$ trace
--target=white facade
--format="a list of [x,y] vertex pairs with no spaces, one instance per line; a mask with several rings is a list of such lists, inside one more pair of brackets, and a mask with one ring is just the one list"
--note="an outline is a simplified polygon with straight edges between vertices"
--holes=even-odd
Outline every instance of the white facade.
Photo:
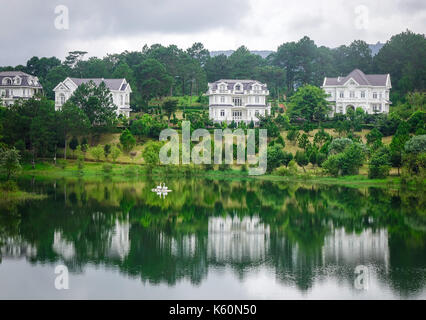
[[361,107],[367,114],[384,113],[389,113],[389,106],[391,103],[389,96],[391,85],[390,74],[378,74],[366,75],[360,69],[355,69],[350,74],[345,77],[329,78],[324,78],[322,89],[329,95],[328,100],[334,103],[332,115],[336,113],[346,114],[347,108],[355,108]]
[[21,99],[28,99],[33,98],[35,94],[42,93],[42,87],[37,77],[20,71],[7,71],[3,72],[0,72],[0,104],[7,106],[12,105],[16,100]]
[[256,125],[259,121],[258,115],[264,116],[270,114],[270,106],[267,102],[267,97],[269,93],[266,85],[254,80],[220,80],[208,84],[209,88],[206,94],[209,98],[209,118],[217,123],[225,122],[229,124],[233,121],[236,123],[243,122],[247,124],[253,121]]
[[86,83],[92,81],[98,86],[102,82],[104,82],[106,86],[110,91],[113,99],[113,103],[117,108],[116,112],[118,117],[119,114],[129,117],[131,111],[130,104],[130,95],[132,92],[130,85],[125,79],[103,79],[98,78],[90,79],[68,78],[58,84],[53,90],[55,93],[55,110],[59,110],[66,101],[71,97],[74,92],[81,84]]

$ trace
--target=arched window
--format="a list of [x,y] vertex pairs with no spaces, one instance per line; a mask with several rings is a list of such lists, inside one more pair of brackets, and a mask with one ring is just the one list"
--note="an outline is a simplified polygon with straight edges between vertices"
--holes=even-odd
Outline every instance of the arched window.
[[3,85],[12,85],[12,79],[8,78],[4,78],[2,82],[3,82]]

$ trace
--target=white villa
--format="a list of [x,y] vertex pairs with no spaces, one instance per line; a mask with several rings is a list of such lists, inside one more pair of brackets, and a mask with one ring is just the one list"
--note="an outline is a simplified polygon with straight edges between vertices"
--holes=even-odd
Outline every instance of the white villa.
[[326,77],[321,88],[329,95],[328,100],[335,103],[334,109],[332,115],[335,113],[341,113],[345,114],[348,108],[357,109],[355,108],[361,107],[365,112],[370,114],[379,113],[389,113],[389,106],[391,102],[389,99],[389,94],[391,87],[390,74],[376,74],[366,75],[360,69],[355,69],[345,77],[330,78]]
[[271,107],[267,102],[267,97],[269,93],[267,85],[255,80],[228,80],[222,79],[208,84],[209,89],[206,95],[209,96],[209,115],[210,119],[217,123],[225,122],[230,123],[233,121],[236,123],[242,122],[249,123],[252,121],[256,124],[259,122],[258,115],[269,115]]
[[20,71],[5,71],[0,73],[0,104],[7,106],[12,105],[16,100],[21,99],[29,99],[33,97],[36,93],[42,93],[43,89],[36,76],[30,75]]
[[60,82],[53,90],[55,93],[55,108],[56,110],[60,109],[65,102],[71,97],[73,93],[81,84],[87,83],[92,80],[97,86],[102,82],[104,82],[106,86],[110,91],[112,95],[113,100],[113,104],[117,106],[117,116],[121,114],[127,117],[129,117],[131,111],[130,104],[130,95],[132,92],[130,85],[125,79],[115,79],[93,78],[87,78],[83,79],[79,78],[73,78],[67,77],[64,81]]

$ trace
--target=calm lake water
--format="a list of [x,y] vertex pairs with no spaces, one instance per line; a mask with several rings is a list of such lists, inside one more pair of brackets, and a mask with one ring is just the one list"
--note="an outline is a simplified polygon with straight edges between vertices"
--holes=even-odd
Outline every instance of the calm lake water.
[[[163,181],[172,192],[163,199],[150,190],[160,183],[157,179],[116,182],[108,179],[97,182],[73,180],[39,181],[32,179],[19,181],[23,189],[48,194],[48,199],[0,206],[0,298],[46,299],[218,299],[426,299],[426,227],[425,198],[422,192],[391,190],[387,188],[358,188],[262,181],[220,181],[201,179],[170,179]],[[69,290],[55,290],[55,267],[65,265],[69,271]]]

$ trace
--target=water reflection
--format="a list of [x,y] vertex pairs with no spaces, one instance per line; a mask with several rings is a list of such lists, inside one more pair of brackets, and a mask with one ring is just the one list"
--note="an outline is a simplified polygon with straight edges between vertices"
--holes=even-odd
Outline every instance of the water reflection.
[[31,265],[65,263],[73,273],[84,274],[85,266],[92,265],[119,270],[121,274],[140,278],[145,283],[175,286],[181,279],[187,279],[194,285],[200,285],[216,270],[231,269],[241,282],[258,270],[266,271],[284,287],[296,287],[298,291],[308,293],[317,284],[331,280],[336,287],[353,286],[355,277],[354,270],[357,265],[369,266],[375,281],[389,287],[396,297],[425,297],[426,269],[426,231],[424,197],[413,191],[399,191],[373,188],[361,189],[331,186],[313,186],[255,181],[224,181],[188,179],[168,182],[168,186],[175,191],[162,200],[150,191],[156,184],[152,181],[113,182],[56,181],[52,182],[21,181],[21,186],[27,189],[48,194],[49,198],[41,201],[2,207],[0,217],[0,248],[2,263],[24,257]]

